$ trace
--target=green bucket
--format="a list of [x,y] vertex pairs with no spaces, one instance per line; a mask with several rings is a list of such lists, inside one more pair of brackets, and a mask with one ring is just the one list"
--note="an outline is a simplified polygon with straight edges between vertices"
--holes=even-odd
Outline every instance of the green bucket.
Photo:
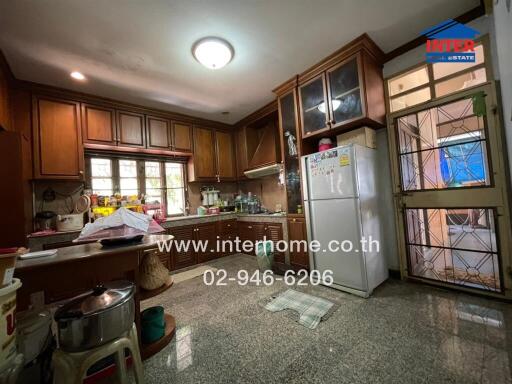
[[158,340],[164,336],[165,332],[165,327],[164,308],[161,306],[154,306],[142,311],[141,316],[141,339],[143,344],[149,344],[154,342]]

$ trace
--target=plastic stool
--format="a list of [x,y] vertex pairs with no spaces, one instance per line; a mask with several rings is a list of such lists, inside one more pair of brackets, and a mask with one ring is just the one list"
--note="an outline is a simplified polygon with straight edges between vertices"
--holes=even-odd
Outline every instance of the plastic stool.
[[82,384],[88,369],[96,362],[108,356],[115,355],[115,360],[119,382],[123,384],[128,382],[124,349],[129,349],[133,362],[136,384],[144,384],[143,373],[143,368],[138,345],[137,331],[134,323],[132,329],[123,336],[97,348],[81,352],[67,352],[57,349],[54,353],[52,358],[54,370],[54,384]]

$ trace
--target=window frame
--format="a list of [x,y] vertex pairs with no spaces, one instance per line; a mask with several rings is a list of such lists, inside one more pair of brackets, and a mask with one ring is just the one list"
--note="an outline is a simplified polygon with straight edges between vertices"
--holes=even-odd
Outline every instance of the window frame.
[[[111,176],[113,193],[120,192],[120,183],[119,160],[136,160],[138,190],[139,194],[146,194],[145,162],[158,162],[160,167],[161,199],[161,203],[166,207],[164,214],[167,217],[176,217],[185,216],[188,198],[188,175],[185,161],[148,157],[141,157],[94,153],[86,153],[85,158],[86,168],[85,177],[86,189],[92,189],[92,172],[91,159],[96,158],[109,159],[111,162]],[[165,169],[165,163],[173,163],[181,165],[183,180],[183,213],[168,215],[167,212],[168,205],[167,196],[167,183]]]
[[[484,50],[484,62],[482,63],[437,79],[434,78],[433,63],[428,63],[424,60],[401,71],[395,73],[388,77],[384,78],[384,87],[386,103],[386,110],[389,117],[393,118],[406,115],[409,110],[448,96],[455,95],[459,93],[473,88],[477,88],[494,80],[492,65],[492,59],[490,49],[489,35],[486,34],[475,40],[475,46],[482,45]],[[486,74],[486,81],[479,84],[440,96],[436,95],[436,85],[446,81],[477,70],[484,67]],[[391,96],[389,90],[389,81],[398,77],[422,68],[426,66],[428,78],[428,82]],[[423,102],[404,108],[394,111],[391,110],[391,101],[395,99],[420,90],[429,88],[430,94],[430,98]]]

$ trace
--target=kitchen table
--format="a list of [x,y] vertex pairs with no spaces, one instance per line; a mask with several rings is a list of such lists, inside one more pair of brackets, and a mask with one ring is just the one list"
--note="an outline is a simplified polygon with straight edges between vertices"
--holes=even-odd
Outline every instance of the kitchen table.
[[[147,235],[139,242],[116,246],[105,247],[98,243],[92,243],[60,248],[54,256],[23,260],[18,260],[16,264],[15,276],[22,281],[22,286],[17,293],[17,301],[18,311],[27,309],[31,300],[42,301],[47,305],[65,300],[91,289],[96,285],[109,281],[123,279],[131,281],[136,285],[135,302],[135,321],[139,334],[140,343],[140,301],[164,292],[168,286],[153,291],[144,291],[139,284],[139,267],[143,257],[148,252],[157,251],[159,242],[170,242],[174,236],[168,235]],[[171,314],[166,313],[166,329],[165,336],[155,343],[148,345],[141,345],[141,352],[143,360],[162,349],[173,337],[175,330],[175,321]]]

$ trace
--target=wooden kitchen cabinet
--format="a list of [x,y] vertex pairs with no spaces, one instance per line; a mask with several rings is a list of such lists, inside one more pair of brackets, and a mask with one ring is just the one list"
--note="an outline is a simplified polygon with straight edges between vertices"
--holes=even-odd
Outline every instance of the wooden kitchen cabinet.
[[[191,225],[187,226],[168,228],[167,233],[174,236],[173,242],[173,246],[171,250],[171,265],[173,270],[184,268],[192,265],[197,264],[197,256],[194,252],[192,245],[192,241],[195,239],[196,227],[197,226]],[[179,242],[186,242],[190,242],[188,250],[184,250],[182,249],[179,253],[176,248],[175,244]]]
[[235,160],[233,145],[233,138],[232,133],[203,127],[194,127],[193,134],[194,156],[189,162],[189,181],[228,181],[236,179]]
[[236,249],[234,241],[238,236],[238,223],[236,219],[229,219],[227,220],[219,221],[217,231],[218,229],[218,236],[220,237],[220,241],[223,242],[223,241],[232,242],[232,250],[229,246],[229,243],[226,244],[224,248],[224,253],[221,247],[219,257],[230,255],[235,253]]
[[234,150],[233,145],[233,137],[231,133],[217,130],[215,133],[216,164],[217,166],[217,175],[218,181],[228,180],[232,180],[236,179],[235,160]]
[[114,109],[87,104],[81,104],[82,118],[82,128],[83,142],[87,143],[91,143],[111,145],[116,145],[116,134],[115,111]]
[[265,227],[265,233],[264,235],[267,240],[274,242],[274,259],[276,262],[285,263],[285,257],[284,253],[280,252],[275,249],[276,243],[283,240],[283,228],[281,223],[264,223]]
[[[294,241],[300,241],[307,240],[306,223],[304,217],[298,217],[296,218],[288,218],[287,222],[288,226],[288,232],[289,242]],[[290,264],[297,267],[309,269],[309,256],[306,250],[299,250],[295,245],[294,249],[290,249]]]
[[204,251],[200,251],[197,256],[198,263],[202,263],[213,259],[217,257],[216,244],[217,240],[217,236],[216,223],[214,222],[212,223],[208,223],[200,224],[196,225],[195,232],[196,232],[195,236],[196,241],[201,241],[208,245]]
[[[239,236],[242,243],[243,248],[243,241],[250,241],[254,244],[256,241],[261,240],[265,237],[265,223],[247,222],[242,221],[238,223]],[[255,246],[253,250],[250,254],[255,255],[256,251]]]
[[246,127],[240,127],[235,133],[234,139],[235,139],[236,168],[236,174],[238,179],[246,179],[244,171],[248,169],[248,151],[247,142]]
[[214,130],[208,128],[198,127],[194,127],[193,132],[194,155],[189,168],[190,181],[211,180],[216,179],[215,147],[215,135]]
[[144,115],[142,114],[131,112],[117,110],[117,135],[118,145],[132,147],[145,147],[145,122]]
[[192,152],[192,126],[188,124],[176,122],[173,122],[172,127],[172,144],[173,150],[181,152]]
[[314,134],[318,134],[330,129],[328,119],[328,110],[326,106],[327,96],[324,73],[305,83],[299,87],[299,94],[301,117],[301,124],[304,137]]
[[147,148],[163,150],[171,150],[171,125],[170,121],[164,118],[155,117],[146,115],[146,138]]
[[341,49],[300,75],[298,81],[300,119],[303,138],[333,135],[338,132],[365,125],[375,128],[379,128],[385,125],[385,113],[384,84],[382,76],[382,66],[384,54],[380,49],[365,33]]
[[34,95],[33,100],[33,125],[34,179],[56,179],[83,180],[84,158],[81,132],[80,109],[79,103],[67,100],[39,95]]

